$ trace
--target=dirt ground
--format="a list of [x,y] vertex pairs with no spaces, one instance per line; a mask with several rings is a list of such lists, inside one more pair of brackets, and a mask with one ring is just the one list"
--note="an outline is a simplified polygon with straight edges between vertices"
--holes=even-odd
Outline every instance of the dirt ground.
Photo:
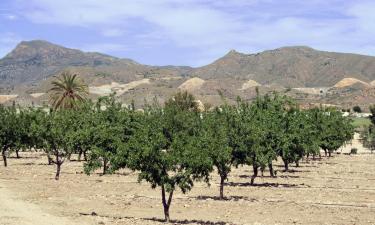
[[[257,178],[255,186],[249,186],[251,171],[251,167],[242,167],[233,170],[225,188],[226,201],[217,200],[219,191],[217,174],[212,174],[213,180],[209,187],[203,183],[197,183],[191,192],[184,195],[178,191],[174,197],[171,208],[171,217],[176,224],[365,224],[375,224],[375,154],[370,154],[368,150],[362,148],[356,139],[352,144],[340,150],[341,154],[334,154],[334,158],[306,162],[304,161],[299,168],[291,167],[292,172],[282,172],[281,161],[277,162],[277,178],[270,178],[266,170],[264,177]],[[130,171],[122,171],[118,174],[102,176],[95,174],[88,176],[82,173],[82,163],[75,161],[67,162],[63,165],[60,181],[54,181],[55,167],[46,165],[47,158],[39,153],[22,153],[22,159],[9,158],[9,167],[5,169],[0,161],[0,225],[19,225],[28,224],[43,225],[58,224],[62,225],[119,224],[162,224],[163,214],[160,189],[152,189],[148,183],[137,183],[137,174]],[[353,146],[360,150],[358,155],[346,155]]]

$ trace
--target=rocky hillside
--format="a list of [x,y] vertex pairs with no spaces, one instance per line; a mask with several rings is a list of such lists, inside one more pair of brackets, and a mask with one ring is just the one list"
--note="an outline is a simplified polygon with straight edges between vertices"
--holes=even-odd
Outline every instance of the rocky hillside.
[[364,106],[368,104],[374,104],[375,94],[375,57],[349,54],[318,51],[308,47],[286,47],[254,54],[243,54],[233,50],[223,57],[208,65],[198,68],[171,66],[150,66],[141,64],[129,59],[122,59],[98,53],[89,53],[63,47],[44,41],[34,41],[22,42],[11,52],[0,60],[0,103],[14,101],[24,104],[30,103],[41,104],[47,100],[49,96],[45,93],[49,88],[51,79],[61,71],[67,69],[80,75],[90,87],[93,98],[116,91],[121,100],[125,102],[133,100],[140,104],[155,97],[162,101],[169,97],[178,90],[186,90],[191,92],[204,102],[219,104],[222,100],[217,91],[219,91],[230,100],[234,100],[238,96],[250,100],[255,96],[255,87],[259,87],[261,94],[276,91],[286,93],[299,101],[308,103],[312,102],[319,103],[341,104],[347,107],[358,102]]
[[[13,51],[0,60],[0,88],[9,90],[20,85],[34,86],[63,70],[68,68],[79,72],[89,82],[103,83],[115,80],[118,81],[127,82],[148,76],[153,73],[168,71],[167,73],[180,73],[179,67],[154,67],[142,65],[130,59],[122,59],[98,53],[87,53],[79,50],[67,48],[44,41],[38,40],[34,41],[26,41],[19,43]],[[180,71],[184,71],[183,67]]]
[[375,57],[365,56],[353,54],[335,53],[318,51],[308,47],[286,47],[255,54],[244,54],[231,50],[228,54],[209,65],[196,69],[192,75],[207,79],[215,79],[232,76],[243,77],[253,80],[264,85],[281,85],[285,87],[325,87],[332,86],[341,80],[348,77],[358,79],[367,82],[375,81]]

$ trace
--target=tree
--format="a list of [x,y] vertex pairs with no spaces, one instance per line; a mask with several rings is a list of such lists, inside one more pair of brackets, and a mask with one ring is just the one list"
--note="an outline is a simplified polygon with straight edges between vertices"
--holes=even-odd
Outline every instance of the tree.
[[203,116],[203,129],[201,129],[201,133],[200,140],[203,146],[203,149],[207,151],[214,167],[216,167],[218,173],[220,177],[220,193],[219,195],[220,199],[224,199],[224,183],[228,178],[228,174],[230,173],[232,165],[234,162],[234,158],[233,149],[230,145],[229,129],[230,129],[228,122],[228,116],[233,116],[232,111],[230,107],[227,106],[223,108],[215,108],[215,110],[211,112],[206,112]]
[[271,178],[275,176],[275,174],[272,163],[273,160],[277,160],[277,156],[280,154],[285,142],[285,138],[286,134],[282,126],[285,121],[286,109],[293,104],[289,98],[275,94],[271,95],[266,95],[262,97],[258,95],[256,101],[251,106],[251,110],[246,110],[249,112],[247,117],[250,119],[253,118],[253,126],[255,130],[253,130],[255,144],[254,144],[251,163],[253,164],[253,169],[254,173],[252,177],[251,183],[253,183],[258,174],[258,168],[260,167],[262,171],[268,166]]
[[54,109],[70,109],[77,108],[78,104],[86,99],[88,92],[88,86],[81,81],[76,74],[72,74],[69,72],[64,72],[58,77],[55,78],[57,79],[51,83],[53,87],[49,90],[50,94],[50,101]]
[[371,121],[374,126],[375,124],[375,105],[373,105],[369,107],[371,113],[370,118]]
[[[49,117],[49,114],[43,110],[41,109],[37,109],[35,110],[30,111],[32,115],[32,119],[30,127],[30,134],[32,143],[32,147],[33,147],[38,150],[41,150],[46,153],[48,161],[48,165],[53,165],[51,153],[48,149],[48,145],[46,141],[49,134],[49,127],[47,126]],[[51,110],[49,113],[52,113]]]
[[361,113],[362,111],[362,109],[358,106],[354,106],[353,109],[353,111],[357,113]]
[[166,100],[165,106],[168,107],[175,107],[179,109],[179,110],[190,111],[199,112],[199,106],[197,101],[194,96],[190,94],[186,91],[182,91],[184,92],[178,92],[171,98],[167,101]]
[[69,136],[74,128],[77,121],[77,119],[75,111],[62,109],[62,110],[52,112],[48,114],[43,122],[45,123],[40,125],[43,127],[39,130],[43,131],[43,141],[44,147],[50,155],[55,157],[50,161],[56,165],[56,172],[55,179],[59,180],[62,165],[65,161],[71,154],[73,151],[69,143]]
[[152,188],[161,187],[162,203],[164,209],[165,221],[170,221],[169,210],[172,202],[173,194],[176,188],[180,188],[184,194],[192,188],[196,180],[204,180],[208,183],[209,174],[212,168],[211,162],[206,151],[202,150],[203,145],[200,139],[200,129],[202,121],[200,117],[199,113],[181,108],[179,104],[168,104],[163,108],[155,104],[147,108],[141,119],[140,127],[131,137],[125,148],[119,153],[123,156],[123,165],[127,164],[130,169],[139,171],[138,181],[144,180],[150,183]]
[[365,147],[370,149],[371,153],[375,150],[375,127],[374,125],[370,125],[368,128],[364,129],[361,133],[361,139],[364,146]]
[[19,143],[19,138],[20,140],[19,134],[17,131],[18,126],[18,122],[17,111],[15,107],[10,107],[6,108],[2,106],[0,106],[0,142],[1,152],[3,160],[4,165],[6,168],[8,164],[7,161],[7,156],[8,154],[11,150],[16,148]]
[[[117,101],[114,94],[110,96],[101,98],[98,100],[91,125],[86,126],[85,130],[80,130],[79,133],[91,132],[90,136],[86,136],[91,140],[87,144],[86,148],[90,149],[87,162],[84,164],[85,172],[88,174],[98,168],[103,168],[103,174],[106,174],[115,170],[118,165],[112,161],[117,157],[117,153],[120,148],[127,143],[129,139],[134,133],[133,126],[137,121],[137,119],[134,110],[130,110],[126,108],[122,107],[121,103]],[[125,164],[122,166],[126,166],[126,162]]]
[[301,110],[295,108],[291,108],[286,115],[284,127],[285,127],[286,138],[284,146],[280,155],[284,163],[285,171],[288,171],[288,165],[294,162],[298,168],[299,162],[302,158],[308,154],[316,155],[319,151],[320,138],[318,130],[316,126],[314,114],[313,112]]
[[20,159],[19,152],[19,151],[23,150],[24,151],[28,150],[34,147],[34,142],[32,134],[31,125],[35,117],[34,116],[34,109],[30,109],[26,108],[26,109],[19,108],[16,113],[17,127],[13,127],[14,130],[15,128],[16,137],[18,137],[15,142],[14,150],[16,153],[16,157]]
[[342,116],[342,114],[334,109],[328,109],[323,112],[321,134],[320,147],[325,151],[325,155],[331,157],[332,152],[336,151],[340,147],[347,142],[351,140],[354,134],[354,128],[351,123],[350,119]]

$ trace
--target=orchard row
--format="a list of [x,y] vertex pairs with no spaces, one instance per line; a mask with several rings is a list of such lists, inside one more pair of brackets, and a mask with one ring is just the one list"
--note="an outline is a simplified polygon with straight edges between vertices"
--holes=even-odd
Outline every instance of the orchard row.
[[238,99],[236,106],[225,104],[219,107],[202,111],[192,95],[185,92],[177,94],[162,106],[156,101],[144,107],[142,111],[122,107],[114,96],[104,97],[95,102],[85,102],[79,108],[44,111],[40,109],[21,109],[14,107],[0,107],[0,145],[5,166],[7,166],[7,156],[12,152],[27,151],[43,151],[47,154],[49,163],[56,165],[56,180],[58,180],[63,163],[74,153],[85,159],[84,170],[87,175],[100,168],[104,174],[112,173],[120,169],[127,168],[138,172],[140,181],[144,180],[150,183],[152,188],[160,187],[165,217],[169,222],[169,211],[174,191],[179,188],[184,193],[190,190],[196,181],[210,182],[210,174],[214,171],[220,175],[220,199],[224,198],[224,185],[232,168],[242,165],[250,165],[254,169],[250,183],[254,183],[259,171],[269,170],[271,176],[275,176],[273,162],[278,159],[283,161],[286,172],[292,162],[297,165],[304,157],[319,157],[321,148],[329,156],[348,141],[352,139],[353,129],[350,119],[343,117],[341,113],[333,109],[316,108],[307,110],[300,110],[294,101],[285,96],[273,95],[259,96],[251,103]]

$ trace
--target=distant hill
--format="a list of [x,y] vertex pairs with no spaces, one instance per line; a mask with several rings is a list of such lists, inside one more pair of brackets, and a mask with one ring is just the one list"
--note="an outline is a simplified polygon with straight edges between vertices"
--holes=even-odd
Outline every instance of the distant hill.
[[193,71],[193,75],[205,79],[216,79],[233,76],[254,80],[263,85],[281,85],[285,87],[327,87],[335,85],[337,82],[347,77],[355,78],[369,83],[375,79],[375,57],[352,54],[326,52],[322,51],[318,51],[308,47],[285,47],[254,54],[244,54],[231,50],[228,54],[209,65],[198,68]]
[[[80,73],[91,83],[100,80],[107,82],[114,80],[127,82],[148,76],[152,73],[166,70],[170,73],[180,73],[178,67],[155,67],[142,65],[130,59],[122,59],[106,55],[100,53],[84,52],[79,50],[67,48],[44,41],[39,40],[33,41],[24,41],[18,44],[14,50],[0,60],[0,87],[8,89],[21,84],[27,84],[36,85],[63,70],[68,68]],[[186,68],[181,68],[181,71],[186,70]]]
[[244,54],[233,50],[221,58],[206,66],[195,68],[184,66],[151,66],[138,63],[130,59],[123,59],[99,53],[88,52],[67,48],[40,40],[20,42],[10,53],[0,60],[0,88],[1,102],[17,101],[23,104],[32,102],[36,103],[45,102],[48,97],[45,93],[49,87],[52,77],[67,69],[80,75],[90,87],[93,98],[115,91],[124,103],[133,99],[140,104],[157,96],[162,101],[180,89],[190,91],[204,101],[219,105],[221,101],[218,90],[226,97],[232,101],[238,96],[248,100],[254,99],[256,86],[262,94],[275,91],[286,93],[302,102],[326,102],[338,104],[342,103],[349,107],[356,102],[360,94],[361,104],[374,104],[375,94],[375,57],[352,54],[319,51],[305,46],[285,47],[254,54]]

